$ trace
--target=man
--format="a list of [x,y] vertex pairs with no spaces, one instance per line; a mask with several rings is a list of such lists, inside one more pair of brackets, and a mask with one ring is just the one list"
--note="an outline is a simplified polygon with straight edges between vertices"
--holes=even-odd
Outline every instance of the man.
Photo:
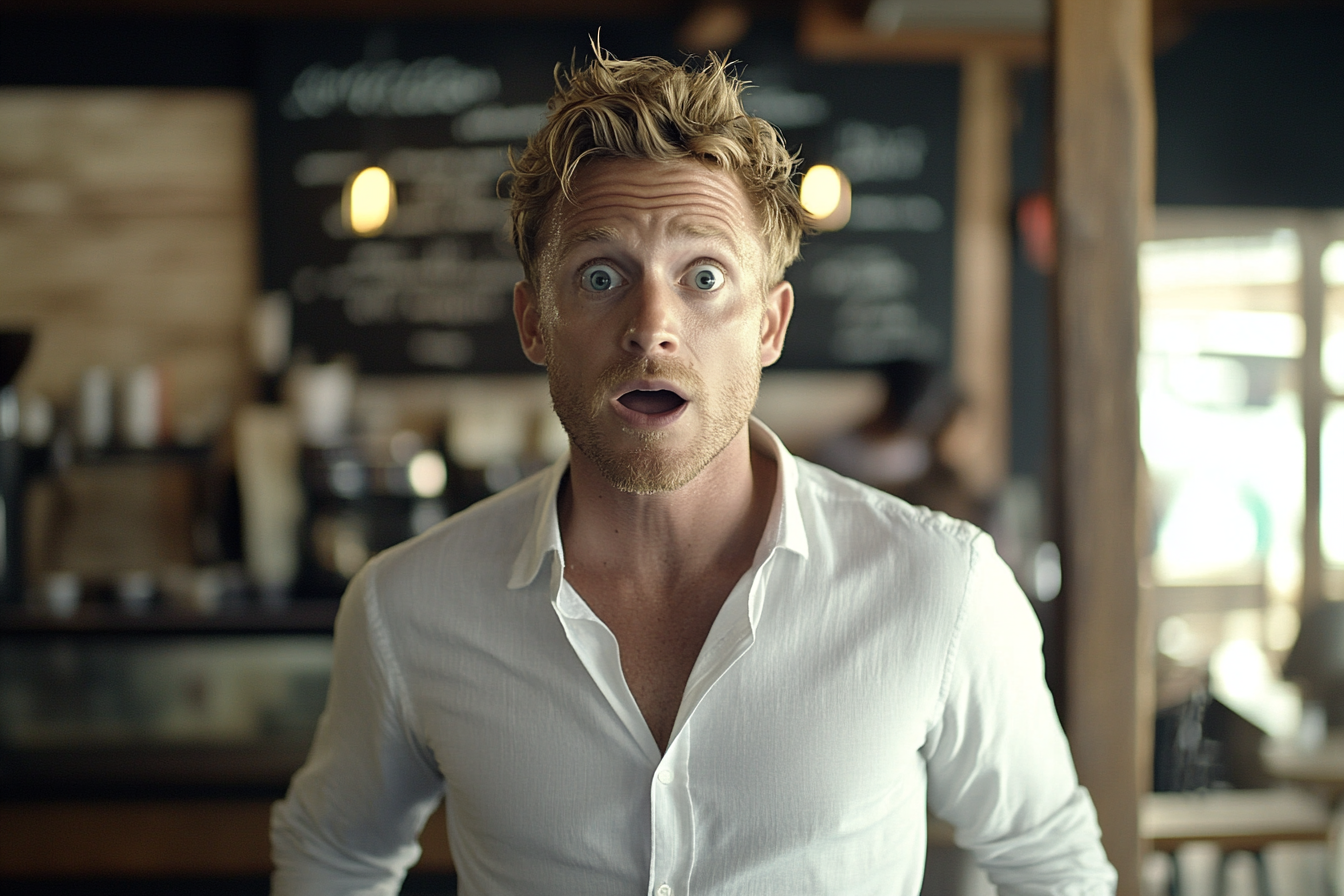
[[275,894],[392,893],[417,854],[416,833],[443,797],[462,894],[918,894],[924,865],[927,808],[951,822],[1003,894],[1110,894],[1115,881],[1040,674],[1039,631],[1029,606],[983,533],[795,459],[751,414],[762,368],[779,358],[794,299],[783,269],[796,257],[804,220],[791,179],[795,165],[772,127],[742,113],[738,83],[717,59],[698,70],[651,59],[620,61],[600,56],[560,85],[547,122],[513,166],[513,235],[527,278],[514,289],[515,314],[525,354],[548,369],[554,405],[571,438],[568,459],[372,561],[352,582],[339,614],[331,691],[309,760],[274,813]]

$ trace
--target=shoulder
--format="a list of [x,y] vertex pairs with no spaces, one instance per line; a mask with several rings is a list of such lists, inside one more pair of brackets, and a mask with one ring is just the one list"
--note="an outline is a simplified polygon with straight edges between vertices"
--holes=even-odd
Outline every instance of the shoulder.
[[795,489],[801,523],[807,538],[806,556],[786,557],[788,573],[779,593],[796,596],[794,603],[776,599],[776,606],[793,608],[809,630],[842,631],[849,647],[871,637],[881,642],[881,652],[911,689],[927,697],[922,710],[932,719],[968,614],[979,601],[975,595],[984,589],[985,567],[997,562],[991,539],[974,525],[911,503],[800,459]]
[[931,562],[939,561],[959,566],[970,566],[989,541],[988,536],[973,524],[907,501],[808,461],[797,458],[798,472],[797,499],[809,535],[818,535],[829,541],[844,542],[859,551]]
[[423,533],[382,552],[370,561],[363,573],[383,601],[394,595],[403,600],[412,595],[440,595],[467,586],[472,589],[504,590],[510,568],[533,529],[539,506],[547,491],[547,471],[542,471],[502,492],[474,504],[432,527]]
[[986,567],[998,562],[992,540],[974,525],[903,500],[805,461],[799,461],[796,493],[801,524],[807,539],[807,556],[789,562],[797,587],[825,605],[829,612],[850,615],[877,629],[902,633],[897,640],[912,637],[921,643],[905,645],[916,655],[926,656],[931,668],[944,665],[937,655],[954,641],[975,592],[980,590]]

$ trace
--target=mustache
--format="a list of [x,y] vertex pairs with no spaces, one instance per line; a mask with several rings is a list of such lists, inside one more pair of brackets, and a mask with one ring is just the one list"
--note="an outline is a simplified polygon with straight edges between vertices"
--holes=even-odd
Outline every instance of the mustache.
[[694,398],[702,394],[704,389],[703,379],[690,365],[675,359],[638,358],[632,357],[614,363],[600,373],[593,399],[593,416],[597,415],[605,404],[610,393],[624,383],[636,379],[655,379],[664,380],[676,386],[684,395]]

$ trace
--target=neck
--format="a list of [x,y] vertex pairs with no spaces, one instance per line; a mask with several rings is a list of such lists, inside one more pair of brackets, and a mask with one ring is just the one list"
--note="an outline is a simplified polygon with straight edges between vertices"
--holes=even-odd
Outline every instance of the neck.
[[776,459],[751,448],[746,426],[692,482],[674,491],[649,495],[632,494],[615,489],[585,456],[573,450],[567,484],[559,499],[560,526],[566,554],[566,567],[575,573],[600,574],[636,582],[672,582],[694,578],[710,569],[737,569],[739,575],[751,565],[773,501],[777,471]]

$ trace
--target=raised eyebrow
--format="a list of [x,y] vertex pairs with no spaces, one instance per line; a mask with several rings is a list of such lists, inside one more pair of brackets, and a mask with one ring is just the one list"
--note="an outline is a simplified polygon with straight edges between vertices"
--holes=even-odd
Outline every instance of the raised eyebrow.
[[559,249],[562,256],[566,254],[578,245],[593,242],[608,242],[617,240],[621,234],[617,227],[606,225],[581,230],[566,237],[562,241]]
[[738,247],[738,242],[730,232],[725,229],[709,225],[688,222],[676,225],[674,229],[675,233],[685,236],[708,239],[736,251]]

